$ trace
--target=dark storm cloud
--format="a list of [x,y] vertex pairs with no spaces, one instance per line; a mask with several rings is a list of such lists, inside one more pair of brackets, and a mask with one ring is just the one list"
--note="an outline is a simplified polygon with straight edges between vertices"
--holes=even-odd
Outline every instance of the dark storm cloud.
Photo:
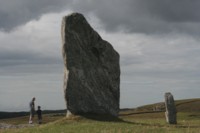
[[1,16],[0,25],[0,29],[8,31],[33,19],[39,18],[42,14],[46,13],[59,11],[63,10],[67,8],[76,12],[80,12],[87,16],[87,15],[91,13],[99,18],[104,26],[105,30],[110,31],[124,30],[130,32],[155,33],[181,32],[193,34],[200,34],[200,13],[200,1],[198,0],[122,0],[100,0],[102,1],[96,0],[39,0],[13,0],[15,1],[7,0],[0,0],[0,18]]
[[199,15],[200,9],[200,0],[122,0],[124,1],[118,0],[109,1],[105,0],[100,1],[80,1],[75,4],[74,7],[77,11],[83,12],[87,14],[92,13],[96,15],[101,21],[104,25],[106,30],[109,31],[123,30],[131,32],[155,33],[166,33],[175,31],[178,32],[189,32],[193,34],[199,34],[200,28],[200,13]]
[[[122,0],[100,0],[76,0],[72,1],[68,0],[14,0],[15,1],[7,0],[0,0],[0,29],[8,31],[31,20],[39,18],[42,15],[46,13],[60,11],[67,9],[67,8],[76,12],[81,12],[87,17],[92,14],[97,17],[100,21],[101,25],[103,25],[106,31],[113,32],[119,30],[123,30],[134,33],[142,33],[149,34],[160,33],[179,32],[183,33],[199,35],[200,33],[200,14],[199,16],[200,8],[200,0]],[[31,50],[25,53],[17,51],[8,53],[2,50],[0,51],[1,61],[0,65],[7,65],[10,63],[16,64],[20,63],[33,62],[39,62],[44,63],[44,59],[46,63],[56,61],[56,59],[52,59],[52,57],[45,56],[36,52],[31,51]],[[137,63],[141,61],[140,59],[135,59],[132,63],[129,59],[133,57],[123,56],[125,57],[121,59],[123,64],[132,64]],[[8,40],[4,39],[3,42],[9,45]],[[23,43],[28,44],[30,40],[25,42],[18,42],[19,44]],[[39,40],[38,44],[45,43]],[[16,40],[20,40],[17,37]],[[25,38],[21,40],[27,40]],[[56,40],[56,38],[51,40]],[[11,47],[15,45],[13,44]]]
[[42,14],[52,12],[61,11],[69,5],[72,1],[70,0],[0,0],[0,29],[5,31],[9,31],[16,27],[17,26],[24,24],[29,21],[33,19],[38,19]]
[[148,0],[144,0],[140,1],[138,0],[138,3],[141,5],[148,11],[153,15],[154,15],[157,17],[170,22],[199,22],[200,20],[200,16],[198,12],[200,11],[199,7],[200,5],[200,1],[198,0],[161,0],[163,1],[157,0],[150,1]]
[[[25,101],[34,95],[46,99],[52,97],[63,98],[55,93],[60,88],[62,90],[63,65],[61,49],[60,25],[62,16],[69,14],[71,11],[83,13],[92,26],[98,31],[105,40],[109,41],[120,54],[121,74],[121,101],[120,106],[126,108],[139,106],[143,104],[147,104],[162,101],[164,92],[172,92],[178,98],[188,98],[199,97],[199,93],[200,76],[199,78],[200,54],[199,36],[200,34],[200,19],[199,15],[200,9],[200,0],[0,0],[0,82],[0,102],[1,110],[12,111],[27,109]],[[63,107],[64,103],[63,99],[56,99],[58,103],[51,105],[55,100],[51,98],[48,102],[42,100],[47,108],[52,107],[56,109]],[[17,99],[13,102],[10,97]],[[135,102],[128,102],[126,101],[137,101]],[[142,95],[147,98],[140,97]]]

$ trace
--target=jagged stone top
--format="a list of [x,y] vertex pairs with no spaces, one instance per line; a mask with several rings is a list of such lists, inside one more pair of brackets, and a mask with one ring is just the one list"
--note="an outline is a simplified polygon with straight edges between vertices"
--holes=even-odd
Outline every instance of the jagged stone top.
[[85,18],[81,13],[74,13],[70,14],[66,16],[63,17],[63,21],[62,24],[63,26],[66,22],[67,26],[68,27],[64,27],[71,31],[74,31],[78,33],[83,33],[88,30],[92,31],[93,29],[89,24]]

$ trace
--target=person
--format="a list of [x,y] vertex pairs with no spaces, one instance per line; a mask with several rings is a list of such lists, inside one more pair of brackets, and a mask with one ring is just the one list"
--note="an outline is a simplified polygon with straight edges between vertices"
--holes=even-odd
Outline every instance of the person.
[[29,124],[32,124],[33,122],[34,115],[35,111],[35,103],[34,103],[36,98],[34,97],[33,97],[29,104],[30,110]]
[[41,124],[42,122],[42,113],[41,108],[42,107],[38,106],[37,114],[38,118],[38,124]]

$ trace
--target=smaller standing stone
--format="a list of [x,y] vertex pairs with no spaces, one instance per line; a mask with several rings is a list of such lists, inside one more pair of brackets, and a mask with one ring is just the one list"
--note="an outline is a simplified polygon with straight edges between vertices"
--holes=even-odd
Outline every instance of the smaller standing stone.
[[165,93],[165,101],[166,113],[165,111],[166,121],[170,124],[177,124],[176,115],[177,111],[176,113],[176,109],[175,104],[173,96],[170,92],[166,92],[168,93]]

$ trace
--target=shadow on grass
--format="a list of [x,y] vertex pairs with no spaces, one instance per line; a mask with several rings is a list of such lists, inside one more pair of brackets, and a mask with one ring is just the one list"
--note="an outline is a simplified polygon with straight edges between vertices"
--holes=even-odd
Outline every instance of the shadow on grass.
[[93,120],[97,121],[108,122],[122,123],[134,125],[147,126],[156,126],[160,127],[162,125],[154,125],[145,123],[141,123],[129,121],[124,120],[118,117],[113,116],[105,114],[100,115],[98,114],[81,114],[82,117]]
[[[109,122],[124,123],[134,125],[146,126],[150,127],[154,126],[153,127],[165,128],[167,127],[182,128],[189,128],[187,127],[189,126],[184,125],[174,124],[170,125],[170,124],[163,125],[156,123],[158,124],[152,123],[151,124],[145,123],[141,123],[129,121],[124,120],[118,117],[113,116],[105,114],[104,115],[102,114],[103,115],[95,114],[81,114],[82,117],[93,120],[105,122]],[[189,127],[191,128],[200,128],[200,126],[194,126],[190,125]]]
[[123,123],[130,124],[139,125],[150,126],[150,124],[140,123],[133,122],[124,120],[118,117],[112,116],[113,115],[103,114],[82,114],[79,116],[81,116],[88,119],[97,121],[108,122],[110,122]]
[[125,121],[117,117],[111,115],[105,114],[93,114],[89,113],[91,114],[81,114],[81,116],[85,118],[94,120],[98,121],[111,122],[123,122]]
[[[97,114],[89,113],[85,113],[83,114],[71,115],[73,116],[69,119],[76,120],[77,118],[80,119],[81,117],[84,118],[92,120],[106,122],[123,123],[133,125],[143,126],[161,128],[166,128],[170,127],[175,128],[200,128],[200,126],[192,125],[187,126],[189,125],[176,124],[172,124],[172,125],[165,123],[167,124],[152,123],[154,122],[150,123],[146,123],[145,121],[143,122],[137,122],[125,120],[121,119],[121,118],[106,114]],[[123,115],[118,115],[121,116]],[[124,115],[127,116],[129,115]],[[131,115],[133,115],[132,113]],[[153,119],[152,120],[153,122]]]

